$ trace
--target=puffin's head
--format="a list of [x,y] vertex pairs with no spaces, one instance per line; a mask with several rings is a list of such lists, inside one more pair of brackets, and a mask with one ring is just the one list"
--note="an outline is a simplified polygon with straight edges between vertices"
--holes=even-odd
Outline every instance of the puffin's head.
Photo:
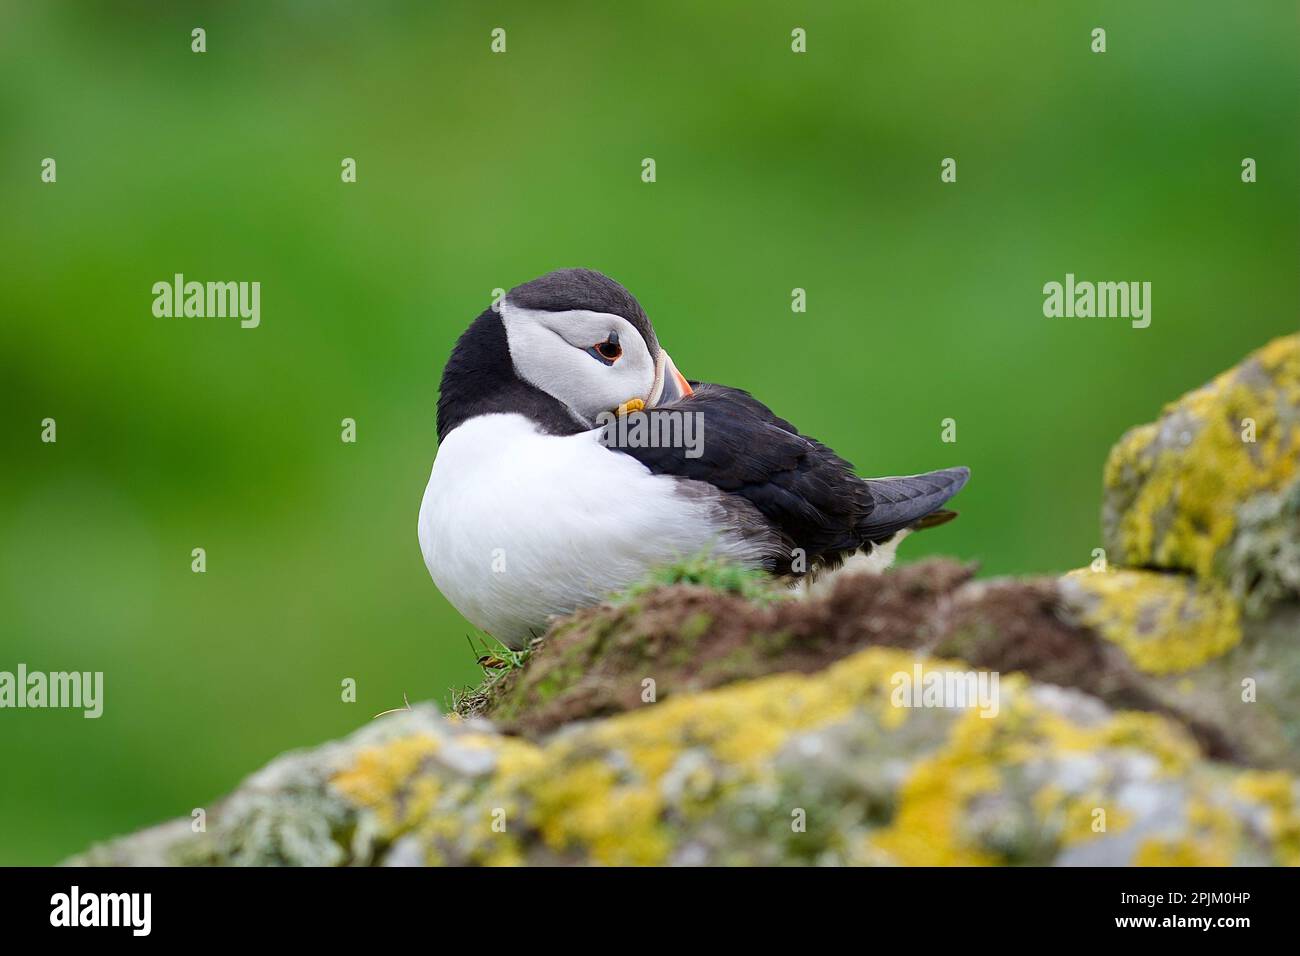
[[560,269],[511,289],[498,306],[515,372],[521,379],[551,396],[583,420],[594,423],[600,412],[613,412],[629,404],[651,406],[670,403],[690,395],[693,390],[658,343],[653,327],[636,299],[618,283],[597,272],[585,269]]
[[571,434],[596,427],[602,412],[667,404],[691,395],[693,390],[658,343],[653,327],[635,298],[617,282],[589,269],[558,270],[512,289],[498,304],[484,311],[459,338],[443,370],[438,402],[437,430],[440,441],[465,421],[487,414],[520,414],[548,433]]

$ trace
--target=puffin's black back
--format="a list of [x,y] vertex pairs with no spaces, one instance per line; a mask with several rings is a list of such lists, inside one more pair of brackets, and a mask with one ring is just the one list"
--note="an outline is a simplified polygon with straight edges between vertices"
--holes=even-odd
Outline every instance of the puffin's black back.
[[[683,447],[620,446],[615,429],[607,429],[607,445],[640,461],[655,473],[707,482],[724,493],[740,496],[754,505],[789,549],[800,548],[806,554],[808,570],[837,566],[845,556],[859,550],[867,551],[940,509],[965,484],[970,471],[960,467],[904,478],[860,479],[851,464],[823,444],[807,436],[744,391],[714,384],[692,382],[696,394],[675,404],[645,411],[646,416],[692,413],[701,416],[704,438],[698,457],[689,457]],[[775,570],[782,574],[791,572],[790,552],[776,559]]]

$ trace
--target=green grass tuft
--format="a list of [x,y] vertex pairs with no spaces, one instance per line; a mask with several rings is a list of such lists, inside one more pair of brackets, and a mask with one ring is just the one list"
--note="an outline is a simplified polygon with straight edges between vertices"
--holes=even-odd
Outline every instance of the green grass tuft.
[[658,588],[679,584],[699,585],[719,591],[735,594],[755,603],[766,604],[782,600],[788,595],[766,572],[746,568],[705,556],[697,556],[653,569],[643,580],[625,590],[616,600],[621,602],[642,595]]
[[[511,649],[486,633],[476,633],[473,637],[465,635],[472,653],[483,672],[484,678],[481,684],[476,687],[450,687],[448,704],[451,712],[467,717],[475,715],[482,710],[495,686],[510,674],[525,667],[534,649],[536,639],[526,647],[519,650]],[[477,637],[478,646],[474,645]]]

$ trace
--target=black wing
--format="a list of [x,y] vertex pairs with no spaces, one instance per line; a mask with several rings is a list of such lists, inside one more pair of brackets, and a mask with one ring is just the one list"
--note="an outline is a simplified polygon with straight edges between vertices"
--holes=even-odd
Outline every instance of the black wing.
[[[913,477],[864,480],[854,475],[853,466],[816,440],[800,434],[797,429],[743,390],[705,383],[692,383],[696,394],[680,402],[644,411],[651,424],[644,434],[663,436],[672,432],[663,416],[697,415],[698,449],[679,444],[649,448],[628,430],[621,445],[617,428],[606,427],[605,443],[645,464],[652,472],[706,482],[723,491],[741,496],[753,504],[788,546],[803,549],[810,569],[829,563],[837,564],[846,554],[884,540],[938,509],[964,485],[969,473],[962,467]],[[777,567],[788,572],[789,556]]]

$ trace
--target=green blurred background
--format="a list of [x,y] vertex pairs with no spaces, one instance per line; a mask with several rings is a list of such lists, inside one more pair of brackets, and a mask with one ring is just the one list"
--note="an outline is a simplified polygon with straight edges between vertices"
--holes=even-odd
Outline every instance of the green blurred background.
[[[910,542],[905,559],[937,551],[979,561],[987,574],[1058,571],[1085,563],[1098,542],[1099,477],[1108,448],[1123,431],[1273,337],[1296,329],[1300,302],[1296,12],[1294,3],[703,3],[615,4],[242,2],[216,4],[4,3],[0,13],[0,371],[4,416],[0,494],[0,669],[104,670],[105,716],[94,722],[73,711],[0,711],[0,863],[51,863],[95,840],[205,806],[279,751],[344,734],[382,710],[476,681],[465,624],[429,581],[416,543],[416,513],[435,449],[435,386],[452,341],[492,294],[558,266],[585,265],[610,273],[638,295],[685,373],[747,388],[873,475],[967,463],[975,471],[956,524]],[[1152,281],[1153,325],[1138,332],[1122,320],[1043,318],[1041,286],[1069,271],[1083,279]],[[178,272],[192,279],[261,281],[262,327],[249,331],[230,320],[153,318],[151,285]],[[1089,52],[1092,27],[1108,29],[1108,53]],[[489,53],[489,32],[507,28],[508,53]],[[942,418],[958,419],[958,444],[940,443]],[[191,548],[207,548],[208,573],[190,573]],[[58,444],[38,441],[44,417],[58,419]],[[793,287],[808,289],[808,314],[790,313]],[[207,28],[208,53],[190,53],[192,27]],[[358,444],[340,442],[341,418],[358,420]],[[1239,181],[1244,156],[1259,161],[1258,184]],[[957,158],[958,183],[940,184],[939,163]],[[359,182],[340,183],[342,157],[357,159]],[[794,26],[808,30],[808,54],[789,51]],[[39,181],[44,157],[58,160],[58,184]],[[656,158],[658,182],[640,182],[641,158]],[[343,677],[358,681],[357,703],[339,700]]]

